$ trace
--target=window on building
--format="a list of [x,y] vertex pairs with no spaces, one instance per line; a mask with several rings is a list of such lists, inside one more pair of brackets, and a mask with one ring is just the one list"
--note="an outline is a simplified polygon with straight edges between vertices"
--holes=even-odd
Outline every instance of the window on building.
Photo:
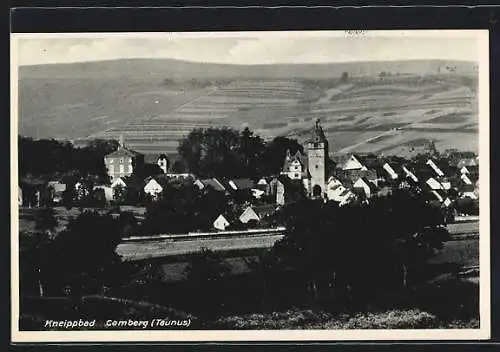
[[297,173],[295,173],[294,176],[295,178],[299,178],[299,174]]
[[120,163],[123,163],[124,159],[122,158],[120,158]]

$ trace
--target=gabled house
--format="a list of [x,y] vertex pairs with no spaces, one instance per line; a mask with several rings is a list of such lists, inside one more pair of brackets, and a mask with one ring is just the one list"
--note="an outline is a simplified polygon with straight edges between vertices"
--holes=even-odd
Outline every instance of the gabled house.
[[453,204],[452,200],[448,197],[447,196],[443,202],[443,206],[448,208],[449,207]]
[[459,171],[460,171],[460,174],[470,174],[470,172],[468,168],[467,169],[467,165],[466,167],[465,165],[461,167]]
[[271,215],[276,211],[277,207],[276,205],[270,204],[271,205],[252,206],[248,206],[239,217],[240,222],[244,224],[248,223],[248,222],[253,220],[255,221],[259,221],[264,218]]
[[242,178],[238,179],[234,179],[229,181],[228,183],[230,186],[234,191],[239,190],[248,190],[252,189],[254,185],[254,181],[248,178]]
[[440,182],[444,190],[450,190],[452,188],[451,181],[446,177],[442,177],[440,180]]
[[397,164],[393,163],[385,162],[382,167],[386,171],[388,176],[390,180],[398,180],[402,174],[404,176],[404,172],[401,166]]
[[226,192],[227,190],[223,183],[216,178],[210,178],[208,179],[198,179],[194,181],[194,184],[201,190],[208,188],[210,188],[213,190],[222,192]]
[[265,186],[269,185],[269,180],[264,177],[260,179],[259,179],[257,183],[257,185],[262,185],[260,186],[265,185]]
[[356,170],[367,171],[368,169],[364,164],[360,156],[354,154],[349,157],[349,158],[344,164],[342,168],[342,170],[346,171],[349,170]]
[[353,188],[355,189],[362,190],[364,195],[366,198],[370,198],[375,194],[377,190],[375,185],[367,179],[363,177],[361,177],[353,184]]
[[443,185],[438,181],[435,178],[431,177],[428,179],[427,179],[426,183],[430,188],[432,190],[440,190],[444,189]]
[[117,150],[109,154],[104,157],[104,161],[108,174],[112,183],[116,178],[121,177],[130,176],[134,172],[134,168],[140,167],[140,165],[144,164],[144,155],[132,150],[125,147],[123,143],[123,138],[121,138],[120,143]]
[[117,187],[127,188],[127,184],[122,177],[117,177],[112,183],[110,187],[113,189],[115,189]]
[[374,155],[370,155],[362,156],[353,154],[344,164],[338,175],[345,185],[352,185],[360,178],[365,178],[377,185],[386,178],[387,172],[383,166],[385,164]]
[[299,150],[292,156],[289,150],[287,150],[284,163],[281,174],[287,176],[293,180],[300,180],[308,178],[308,163],[307,156],[303,155]]
[[156,163],[163,172],[165,174],[168,172],[170,165],[169,161],[166,155],[164,154],[160,154],[157,159],[156,162]]
[[464,183],[467,185],[472,185],[473,183],[469,176],[466,174],[462,174],[460,177],[460,178],[463,182]]
[[418,178],[412,170],[411,170],[412,168],[406,165],[404,165],[403,164],[402,169],[404,172],[406,177],[410,179],[412,182],[416,183],[420,180]]
[[442,177],[444,176],[444,172],[438,166],[434,160],[430,159],[428,159],[426,163],[426,165],[430,166],[435,173],[437,177]]
[[260,218],[252,206],[248,206],[239,217],[240,223],[241,221],[244,225],[245,224],[252,220],[257,221],[261,220],[260,219]]
[[213,225],[214,228],[220,231],[223,231],[238,221],[239,221],[237,216],[233,213],[226,212],[226,213],[221,214],[214,220]]
[[343,186],[340,180],[339,180],[334,177],[330,177],[330,178],[327,184],[327,199],[334,201],[341,204],[341,205],[345,204],[354,198],[354,194],[350,190]]
[[149,177],[145,180],[145,184],[143,188],[144,193],[149,195],[154,198],[156,198],[163,192],[164,186],[154,178],[153,177]]

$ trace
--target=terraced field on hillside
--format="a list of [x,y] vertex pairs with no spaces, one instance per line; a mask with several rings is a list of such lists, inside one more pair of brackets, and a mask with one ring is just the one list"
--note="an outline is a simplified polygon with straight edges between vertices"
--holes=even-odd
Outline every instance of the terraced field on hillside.
[[439,148],[454,148],[477,151],[478,111],[476,83],[474,77],[447,75],[422,77],[405,75],[400,77],[353,79],[346,85],[332,79],[326,87],[309,80],[291,79],[256,80],[248,79],[230,80],[225,83],[198,87],[177,85],[166,85],[157,80],[124,79],[108,79],[99,83],[98,79],[82,79],[70,83],[68,79],[50,80],[37,80],[35,84],[22,83],[20,91],[20,133],[30,136],[46,137],[53,131],[52,137],[67,138],[117,138],[122,134],[128,146],[145,153],[175,153],[179,141],[195,127],[230,126],[239,129],[246,125],[266,138],[282,135],[305,140],[315,119],[320,118],[330,140],[330,152],[378,152],[388,154],[404,154],[432,139]]

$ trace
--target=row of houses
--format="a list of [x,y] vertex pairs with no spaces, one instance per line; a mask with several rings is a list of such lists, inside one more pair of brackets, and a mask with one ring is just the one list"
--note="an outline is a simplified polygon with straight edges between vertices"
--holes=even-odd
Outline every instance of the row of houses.
[[357,196],[366,199],[376,196],[383,196],[389,194],[395,189],[413,188],[421,192],[426,192],[434,200],[449,206],[454,199],[461,198],[467,198],[477,200],[479,196],[479,169],[477,157],[462,161],[455,166],[451,166],[447,161],[430,158],[419,161],[412,161],[397,157],[383,158],[372,155],[361,156],[354,154],[348,158],[344,164],[334,170],[333,175],[329,178],[326,197],[331,199],[343,194],[351,199]]

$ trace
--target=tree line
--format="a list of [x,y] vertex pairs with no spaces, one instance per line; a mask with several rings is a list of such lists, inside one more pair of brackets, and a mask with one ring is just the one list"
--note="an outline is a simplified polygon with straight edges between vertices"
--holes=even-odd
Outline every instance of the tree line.
[[277,137],[267,143],[247,127],[240,131],[230,128],[220,128],[194,129],[179,143],[178,152],[190,172],[200,177],[217,177],[236,178],[245,177],[256,179],[265,175],[273,175],[281,172],[287,148],[293,153],[299,150],[303,153],[304,149],[297,140],[284,137]]
[[60,141],[53,139],[47,139],[35,140],[31,138],[18,136],[19,172],[19,176],[38,176],[71,173],[75,172],[82,175],[93,175],[97,176],[103,180],[107,180],[107,172],[104,163],[104,156],[114,151],[118,148],[118,142],[114,140],[102,140],[100,139],[90,140],[86,146],[78,148],[68,141]]

